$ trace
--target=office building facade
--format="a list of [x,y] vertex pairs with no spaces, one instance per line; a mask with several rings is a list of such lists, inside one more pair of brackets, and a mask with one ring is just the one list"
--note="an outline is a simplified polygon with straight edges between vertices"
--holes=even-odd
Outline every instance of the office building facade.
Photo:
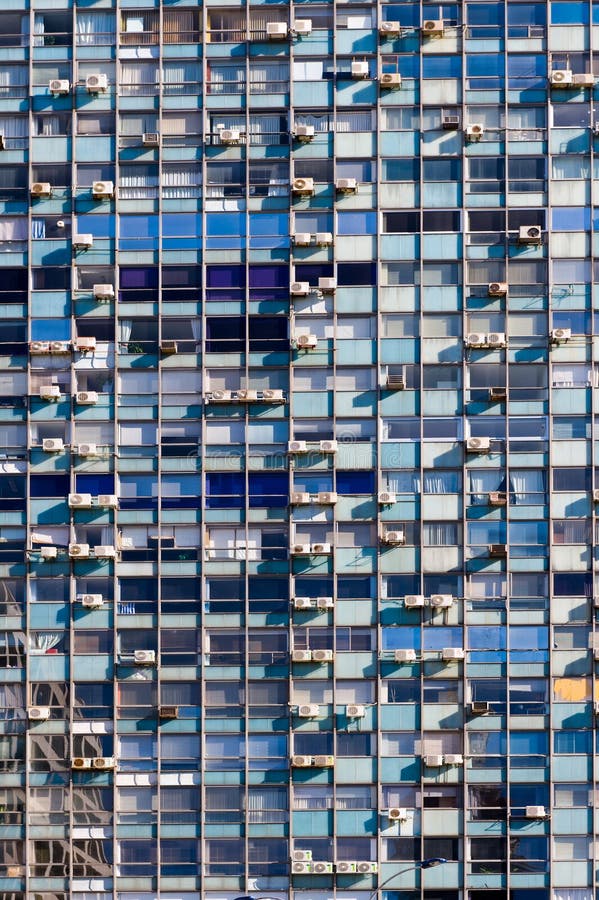
[[[367,900],[380,885],[386,900],[594,900],[596,873],[596,618],[597,396],[597,135],[595,107],[599,10],[597,1],[232,3],[225,0],[5,0],[0,11],[0,434],[0,710],[0,900],[230,900],[244,894],[281,900]],[[424,872],[419,863],[433,856],[447,861]]]

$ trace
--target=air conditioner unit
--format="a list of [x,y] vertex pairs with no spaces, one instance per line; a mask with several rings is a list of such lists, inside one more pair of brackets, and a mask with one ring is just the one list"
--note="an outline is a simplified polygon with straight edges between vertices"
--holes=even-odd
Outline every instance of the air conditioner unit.
[[583,87],[594,87],[595,83],[595,76],[591,73],[580,73],[578,74],[573,74],[573,82],[574,86]]
[[318,282],[318,288],[320,292],[327,293],[332,293],[336,290],[337,286],[337,282],[336,278],[332,277],[319,277]]
[[111,545],[97,545],[93,547],[94,551],[94,556],[97,558],[113,559],[116,558],[116,548]]
[[443,755],[434,754],[436,755],[427,755],[423,756],[423,762],[426,767],[433,768],[441,767],[444,760]]
[[261,392],[261,398],[264,402],[277,403],[284,402],[284,393],[282,389],[266,389]]
[[52,536],[50,535],[37,532],[31,532],[30,536],[30,540],[31,544],[51,544],[52,540]]
[[49,82],[49,92],[58,95],[68,95],[70,91],[70,83],[68,79],[51,79]]
[[292,30],[296,35],[301,36],[309,36],[312,32],[312,20],[308,19],[295,19],[292,25]]
[[78,595],[77,599],[81,602],[81,605],[85,608],[92,609],[101,608],[104,604],[103,596],[100,594],[81,594],[83,595]]
[[95,351],[96,347],[96,337],[77,337],[74,341],[74,346],[76,351],[83,352]]
[[400,530],[390,530],[383,533],[382,539],[384,543],[392,545],[401,545],[405,544],[405,533]]
[[320,708],[318,704],[303,704],[298,707],[298,716],[301,718],[313,718],[318,716],[320,712]]
[[6,142],[5,144],[4,134],[0,132],[0,150],[5,150],[6,148]]
[[301,610],[307,610],[312,608],[312,599],[309,597],[298,597],[293,598],[293,605],[294,609]]
[[329,246],[333,244],[333,234],[329,232],[317,232],[315,235],[315,241],[318,246]]
[[488,296],[503,296],[507,294],[508,288],[508,284],[506,283],[493,282],[488,284]]
[[90,758],[86,758],[74,757],[71,762],[71,769],[92,769],[92,761]]
[[51,546],[44,546],[40,548],[40,555],[43,560],[53,560],[57,558],[58,554],[57,547]]
[[338,442],[332,439],[330,440],[321,440],[319,444],[319,448],[322,453],[336,453],[338,448]]
[[334,661],[334,651],[330,649],[317,649],[312,651],[312,660],[315,662],[330,662]]
[[311,500],[311,495],[307,492],[292,492],[290,496],[290,505],[303,505],[310,504]]
[[382,21],[379,26],[379,34],[383,37],[399,37],[401,34],[401,24],[397,21]]
[[311,233],[298,232],[293,235],[293,242],[295,246],[311,246],[312,237]]
[[294,649],[291,654],[291,658],[292,662],[312,662],[312,651],[304,649]]
[[112,494],[108,495],[101,494],[97,496],[97,506],[102,507],[113,509],[117,509],[119,504],[117,496]]
[[446,130],[457,130],[460,125],[460,115],[446,115],[442,117],[442,128]]
[[350,861],[340,861],[335,863],[335,869],[338,874],[349,874],[357,872],[357,863]]
[[300,862],[293,862],[291,868],[291,875],[304,874],[310,874],[312,871],[312,863],[308,861],[304,862],[298,861]]
[[164,719],[179,719],[179,706],[175,705],[160,705],[158,708],[158,714],[159,718]]
[[484,134],[484,126],[479,123],[473,123],[466,125],[465,129],[466,137],[471,140],[479,140]]
[[34,182],[31,184],[30,191],[31,195],[37,197],[46,197],[48,198],[52,196],[52,188],[50,183],[44,182]]
[[571,329],[567,328],[559,328],[555,329],[552,329],[550,337],[551,337],[551,342],[557,344],[568,341],[571,337]]
[[142,145],[145,147],[158,147],[160,144],[160,134],[157,132],[142,133]]
[[92,290],[94,299],[107,302],[115,298],[115,291],[113,285],[109,284],[94,284]]
[[46,400],[57,401],[61,399],[60,385],[52,384],[41,385],[39,390],[40,398]]
[[78,455],[83,457],[96,456],[97,454],[97,445],[89,443],[81,443],[75,448]]
[[507,503],[507,492],[502,492],[496,491],[494,492],[489,492],[488,497],[489,505],[494,506],[505,506]]
[[327,555],[332,552],[332,548],[330,543],[322,543],[318,542],[312,544],[311,547],[312,554],[317,555]]
[[503,543],[496,543],[488,545],[488,552],[491,557],[505,557],[507,554],[507,545]]
[[525,817],[531,819],[538,819],[545,818],[547,814],[544,806],[536,805],[530,805],[525,807]]
[[465,338],[465,343],[467,347],[472,348],[484,348],[487,344],[487,337],[486,333],[468,333]]
[[64,450],[64,443],[62,439],[58,438],[47,438],[42,440],[42,447],[43,451],[48,452],[60,452]]
[[[313,140],[315,136],[315,127],[311,125],[296,124],[292,135],[300,142],[309,142]],[[301,192],[303,191],[295,189],[296,192]],[[304,180],[302,179],[295,179],[295,181]]]
[[50,342],[49,348],[51,353],[56,354],[66,354],[70,353],[71,345],[69,341],[54,340]]
[[241,133],[240,129],[232,128],[229,129],[225,128],[219,131],[219,135],[221,143],[231,145],[240,143],[241,138]]
[[507,391],[505,387],[493,387],[489,389],[489,401],[504,401],[507,397]]
[[593,500],[596,504],[597,503],[599,502],[599,489],[595,489],[593,492]]
[[160,343],[160,350],[164,355],[175,354],[178,352],[178,348],[177,341],[173,340],[162,340]]
[[318,340],[315,334],[304,333],[306,334],[300,334],[295,337],[295,344],[298,349],[315,349],[318,344]]
[[330,755],[318,755],[313,758],[313,762],[314,766],[322,768],[328,767],[332,767],[334,764],[334,756]]
[[51,711],[49,707],[36,706],[32,706],[27,708],[27,714],[29,719],[33,721],[45,721],[49,719]]
[[442,660],[447,662],[464,660],[466,655],[464,648],[449,647],[447,648],[443,648],[441,652],[441,656]]
[[376,874],[378,871],[378,865],[376,862],[366,861],[357,861],[357,872],[361,874]]
[[292,862],[308,862],[312,861],[312,851],[308,850],[293,850],[291,856]]
[[386,811],[387,818],[391,821],[406,821],[408,817],[407,809],[395,807],[390,809]]
[[345,193],[357,193],[358,189],[358,184],[356,178],[338,178],[335,183],[335,187],[338,192]]
[[94,199],[108,199],[114,197],[114,183],[111,181],[94,181],[92,185],[92,195]]
[[148,665],[155,664],[156,660],[156,652],[153,650],[135,650],[133,654],[133,660],[136,665]]
[[97,403],[99,398],[98,393],[94,391],[81,391],[76,393],[75,398],[76,403],[80,405],[93,405]]
[[388,505],[396,503],[397,498],[396,494],[392,492],[386,491],[382,491],[378,493],[378,503],[382,505]]
[[487,701],[472,701],[470,705],[470,710],[472,714],[479,715],[483,715],[489,713],[491,710],[491,704]]
[[292,282],[290,286],[290,294],[294,296],[305,296],[309,295],[310,291],[310,287],[309,282]]
[[404,605],[409,608],[416,608],[425,606],[425,599],[423,595],[405,595],[404,601]]
[[310,177],[301,177],[299,178],[294,178],[292,182],[292,192],[298,194],[314,194],[314,180]]
[[550,85],[557,87],[567,87],[573,84],[573,74],[572,70],[566,69],[564,70],[555,70],[550,73]]
[[471,437],[466,440],[466,449],[470,452],[485,452],[490,450],[490,437]]
[[379,83],[382,88],[397,89],[401,88],[402,84],[402,75],[396,72],[391,73],[382,73],[379,78]]
[[316,607],[321,610],[325,610],[334,609],[335,603],[333,596],[322,596],[316,598]]
[[298,453],[303,453],[307,452],[307,442],[299,440],[288,441],[288,452],[293,454]]
[[89,249],[93,247],[94,239],[93,234],[89,233],[82,233],[80,234],[74,234],[72,238],[72,244],[74,248],[79,249]]
[[413,649],[403,649],[396,649],[394,652],[394,661],[399,663],[404,662],[415,662],[417,659],[416,651]]
[[86,76],[85,83],[86,90],[90,93],[106,92],[108,88],[108,78],[107,74],[101,73],[96,73]]
[[68,498],[68,504],[70,508],[92,508],[92,495],[88,493],[69,493]]
[[369,65],[367,61],[363,60],[355,60],[351,62],[351,74],[352,78],[368,78],[369,74]]
[[385,387],[390,390],[404,390],[406,387],[406,383],[405,372],[401,372],[399,373],[388,373],[385,382]]
[[542,236],[542,231],[541,227],[534,225],[529,226],[521,226],[518,231],[518,242],[521,244],[540,244]]
[[422,33],[426,35],[444,35],[444,25],[443,20],[425,20],[422,24]]
[[325,505],[333,505],[337,503],[338,496],[336,492],[328,492],[322,491],[317,494],[318,503]]
[[291,763],[292,767],[298,768],[302,768],[311,767],[313,764],[313,760],[312,756],[300,755],[293,755],[291,758]]
[[311,555],[311,544],[304,544],[296,543],[291,546],[290,551],[291,556],[307,556]]
[[68,547],[68,551],[69,557],[74,558],[88,558],[90,554],[90,548],[89,544],[81,543],[70,543]]
[[504,348],[507,346],[507,342],[505,333],[491,332],[487,336],[487,343],[490,348]]
[[210,395],[210,400],[214,402],[229,402],[233,400],[233,395],[232,391],[226,390],[219,390],[213,391]]
[[49,341],[31,341],[29,344],[29,351],[31,355],[44,355],[49,353]]
[[449,765],[462,765],[464,761],[462,754],[444,754],[444,764]]
[[282,22],[270,22],[266,24],[266,32],[268,37],[272,39],[285,39],[288,34],[288,27],[286,23]]
[[358,704],[348,704],[345,709],[345,713],[348,718],[363,718],[366,713],[366,709],[364,705]]
[[98,757],[92,760],[92,768],[102,770],[111,770],[115,768],[115,761],[113,757]]
[[312,872],[315,874],[333,874],[333,863],[324,861],[318,861],[312,863]]

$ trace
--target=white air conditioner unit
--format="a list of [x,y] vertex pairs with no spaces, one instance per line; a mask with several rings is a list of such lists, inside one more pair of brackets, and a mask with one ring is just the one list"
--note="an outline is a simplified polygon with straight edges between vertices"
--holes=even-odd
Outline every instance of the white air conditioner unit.
[[366,713],[366,709],[364,705],[360,704],[348,704],[345,709],[345,713],[348,718],[363,718]]
[[505,506],[507,503],[507,492],[502,492],[496,491],[494,492],[489,492],[488,499],[489,505],[496,506]]
[[133,654],[133,660],[136,665],[150,665],[156,663],[156,652],[153,650],[135,650]]
[[66,354],[70,353],[71,345],[69,341],[54,340],[50,342],[50,352],[54,354]]
[[50,346],[48,341],[31,341],[29,344],[29,351],[31,355],[44,355],[50,352],[49,348]]
[[491,710],[491,704],[487,701],[472,701],[470,705],[470,710],[472,714],[479,715],[483,715],[489,713]]
[[299,861],[297,862],[293,862],[291,866],[291,875],[306,874],[310,874],[312,871],[312,863],[308,861],[305,862]]
[[297,124],[294,128],[293,135],[299,142],[309,142],[313,140],[315,136],[315,127],[311,125]]
[[268,37],[272,39],[285,39],[288,35],[288,27],[286,23],[282,22],[268,22],[266,25],[266,32]]
[[479,140],[484,134],[484,126],[480,123],[470,123],[472,124],[467,124],[465,129],[466,137],[471,140]]
[[334,609],[335,603],[333,596],[322,596],[316,598],[316,607],[321,610],[325,610]]
[[97,445],[90,443],[82,443],[76,446],[76,452],[79,456],[84,457],[97,456]]
[[306,505],[311,503],[311,495],[307,492],[292,492],[290,495],[290,505]]
[[291,654],[291,658],[292,662],[312,662],[312,651],[304,649],[294,649]]
[[349,874],[357,872],[357,863],[350,861],[340,861],[335,863],[335,869],[338,874]]
[[92,760],[89,758],[74,757],[71,762],[71,769],[92,769]]
[[148,132],[142,134],[142,145],[145,147],[159,147],[160,143],[160,134],[157,132]]
[[406,808],[400,808],[396,807],[390,809],[386,811],[387,818],[391,821],[406,821],[408,817],[407,810]]
[[409,608],[417,608],[425,606],[425,599],[423,595],[405,595],[404,600],[404,605]]
[[321,861],[317,861],[312,863],[312,872],[315,874],[332,874],[334,870],[332,862]]
[[471,437],[466,440],[466,449],[470,452],[485,452],[490,450],[490,437]]
[[296,232],[293,236],[293,242],[295,246],[310,246],[312,241],[312,237],[311,233]]
[[312,554],[317,555],[327,555],[331,554],[332,548],[330,543],[324,543],[318,542],[311,545],[311,550]]
[[294,609],[301,610],[306,610],[311,609],[313,605],[310,597],[298,596],[293,599],[293,605]]
[[466,653],[463,648],[449,647],[447,648],[443,648],[441,652],[441,657],[443,661],[449,662],[456,661],[460,661],[465,659]]
[[264,389],[261,394],[261,399],[265,402],[273,403],[277,403],[284,402],[284,393],[282,389]]
[[178,352],[178,346],[176,340],[161,340],[160,343],[160,352],[166,355],[175,354]]
[[357,178],[338,178],[335,183],[335,187],[338,192],[345,193],[356,193],[358,189]]
[[449,765],[462,765],[464,761],[462,754],[456,754],[444,754],[444,764]]
[[292,767],[298,768],[302,768],[311,767],[313,764],[313,757],[305,755],[293,755],[291,758],[291,763]]
[[318,704],[303,704],[298,707],[298,717],[303,718],[313,718],[318,716],[320,712],[320,708]]
[[92,195],[94,199],[108,199],[114,197],[114,183],[111,181],[94,181],[92,185]]
[[405,368],[404,371],[395,373],[388,373],[385,380],[385,387],[390,390],[404,390],[406,386]]
[[330,440],[320,440],[319,446],[320,452],[325,453],[336,453],[338,448],[338,442],[332,439]]
[[33,721],[45,721],[49,719],[51,711],[50,707],[36,706],[32,706],[27,708],[27,714],[29,719]]
[[210,395],[210,400],[214,402],[229,402],[233,399],[233,395],[232,391],[226,390],[215,390]]
[[333,505],[337,503],[338,497],[337,492],[332,492],[322,491],[317,494],[317,500],[319,504],[328,505]]
[[88,558],[90,554],[90,548],[89,544],[83,543],[70,543],[68,547],[68,551],[69,557],[74,558]]
[[95,545],[93,549],[94,551],[94,556],[97,558],[113,559],[116,558],[116,548],[111,545]]
[[258,400],[258,391],[253,389],[241,389],[236,392],[236,399],[241,402],[254,402]]
[[305,350],[317,348],[318,340],[315,334],[304,333],[295,336],[294,342],[297,348]]
[[595,76],[591,73],[579,73],[577,74],[573,74],[573,82],[574,86],[581,87],[594,87],[595,83]]
[[82,594],[77,597],[83,607],[91,609],[101,608],[104,603],[102,594]]
[[80,405],[93,405],[97,403],[99,399],[98,393],[94,391],[81,391],[76,393],[75,398],[76,403]]
[[360,79],[361,78],[368,78],[369,74],[369,66],[368,61],[364,60],[353,60],[351,63],[351,74],[352,78]]
[[92,495],[88,493],[69,493],[68,498],[68,504],[70,508],[92,508]]
[[334,765],[334,756],[330,755],[318,755],[313,757],[313,762],[314,766],[322,768],[331,767]]
[[52,187],[50,183],[44,182],[34,182],[31,184],[30,191],[31,195],[37,197],[43,197],[48,198],[52,196]]
[[292,862],[308,862],[312,861],[312,851],[308,850],[293,850],[291,856]]
[[319,277],[318,282],[318,288],[321,292],[326,293],[332,293],[336,290],[337,286],[337,282],[336,278],[332,277]]
[[399,21],[382,21],[379,26],[379,34],[383,37],[397,37],[401,35],[401,25]]
[[382,539],[385,544],[394,545],[401,545],[405,544],[405,532],[398,530],[390,530],[383,533]]
[[43,560],[52,560],[57,559],[58,553],[57,547],[53,546],[42,546],[40,549],[40,555]]
[[507,346],[507,342],[505,333],[491,332],[487,334],[487,343],[490,348],[504,348]]
[[75,249],[89,249],[93,247],[94,239],[93,234],[89,233],[83,233],[79,234],[74,234],[72,238],[72,244]]
[[555,328],[557,329],[552,329],[550,337],[551,337],[551,342],[556,344],[567,341],[571,339],[571,329],[567,328]]
[[550,85],[557,87],[567,87],[573,84],[573,72],[569,68],[564,70],[555,70],[550,73]]
[[518,231],[518,242],[522,244],[538,244],[541,242],[542,234],[542,230],[540,226],[533,225],[529,226],[525,225],[520,227]]
[[309,282],[296,282],[291,282],[290,289],[290,294],[294,296],[305,296],[309,295],[310,291],[310,287]]
[[49,82],[49,92],[58,95],[68,95],[70,91],[70,83],[68,79],[51,79]]
[[413,649],[402,648],[394,650],[394,661],[399,663],[404,662],[415,662],[417,659],[416,651]]
[[394,72],[382,73],[379,78],[379,83],[381,88],[398,89],[402,87],[402,78],[400,73]]
[[291,546],[290,551],[291,556],[307,556],[311,555],[311,545],[309,544],[296,543]]
[[357,861],[357,872],[361,874],[376,874],[378,871],[378,865],[376,862],[368,861]]
[[547,814],[544,806],[536,805],[530,805],[525,807],[525,817],[531,819],[538,819],[545,818]]
[[309,36],[312,32],[312,19],[297,19],[293,21],[292,30],[296,35],[301,36]]
[[92,768],[102,770],[111,770],[115,768],[115,761],[113,757],[98,757],[93,759],[92,764]]
[[303,453],[307,452],[307,442],[300,440],[294,440],[288,442],[288,452],[293,454],[298,453]]
[[317,232],[315,235],[315,241],[318,246],[329,246],[333,244],[333,234],[330,232]]
[[30,537],[31,544],[52,544],[52,536],[48,534],[45,534],[37,532],[31,532]]
[[312,660],[315,662],[334,662],[334,651],[330,649],[316,649],[312,651]]
[[219,135],[221,143],[231,145],[238,144],[241,139],[241,133],[240,129],[232,128],[224,128],[219,131]]
[[501,401],[506,400],[507,396],[507,389],[504,387],[490,387],[489,390],[489,401]]
[[96,337],[77,337],[74,341],[74,346],[76,351],[83,352],[95,351],[96,347]]
[[298,194],[314,194],[314,179],[310,177],[300,177],[298,178],[294,178],[292,182],[292,192]]
[[47,438],[42,440],[42,447],[43,451],[48,452],[60,452],[64,450],[64,443],[62,439],[58,438]]
[[488,284],[488,296],[503,296],[507,294],[508,288],[508,283],[493,282]]
[[48,384],[40,386],[39,391],[40,398],[45,400],[58,401],[61,397],[60,386],[55,384]]
[[444,24],[443,20],[424,20],[422,24],[422,33],[426,35],[444,35]]
[[112,494],[108,495],[101,494],[97,496],[97,506],[107,508],[113,509],[117,509],[119,504],[117,496]]
[[468,333],[465,338],[465,343],[467,347],[472,348],[484,348],[487,344],[487,337],[486,333]]
[[438,608],[451,608],[454,603],[454,598],[452,595],[444,594],[432,594],[430,598],[430,603],[431,607]]
[[599,503],[599,489],[595,489],[594,491],[593,489],[593,500],[595,503]]
[[378,503],[382,505],[388,505],[393,504],[397,501],[397,496],[395,493],[388,491],[382,491],[378,493]]
[[436,754],[432,755],[427,755],[423,756],[423,762],[426,767],[433,768],[437,768],[442,766],[444,761],[443,755]]
[[109,284],[94,284],[92,288],[92,292],[95,299],[98,300],[107,302],[115,298],[115,291],[113,285]]
[[85,83],[86,90],[90,93],[106,92],[108,88],[108,78],[107,74],[101,73],[96,73],[86,76]]
[[442,118],[442,128],[446,130],[457,130],[460,125],[460,115],[443,115]]

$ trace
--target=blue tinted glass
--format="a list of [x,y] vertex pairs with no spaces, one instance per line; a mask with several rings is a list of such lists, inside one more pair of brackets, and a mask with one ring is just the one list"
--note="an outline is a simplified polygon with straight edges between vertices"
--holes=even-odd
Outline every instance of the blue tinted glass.
[[367,235],[376,233],[376,213],[372,212],[339,212],[337,219],[337,230],[339,235]]
[[426,79],[449,78],[457,78],[461,77],[461,57],[448,55],[442,56],[432,56],[423,58],[422,73],[422,77]]
[[567,0],[567,2],[551,2],[551,24],[573,24],[580,25],[589,23],[589,6],[586,0]]

